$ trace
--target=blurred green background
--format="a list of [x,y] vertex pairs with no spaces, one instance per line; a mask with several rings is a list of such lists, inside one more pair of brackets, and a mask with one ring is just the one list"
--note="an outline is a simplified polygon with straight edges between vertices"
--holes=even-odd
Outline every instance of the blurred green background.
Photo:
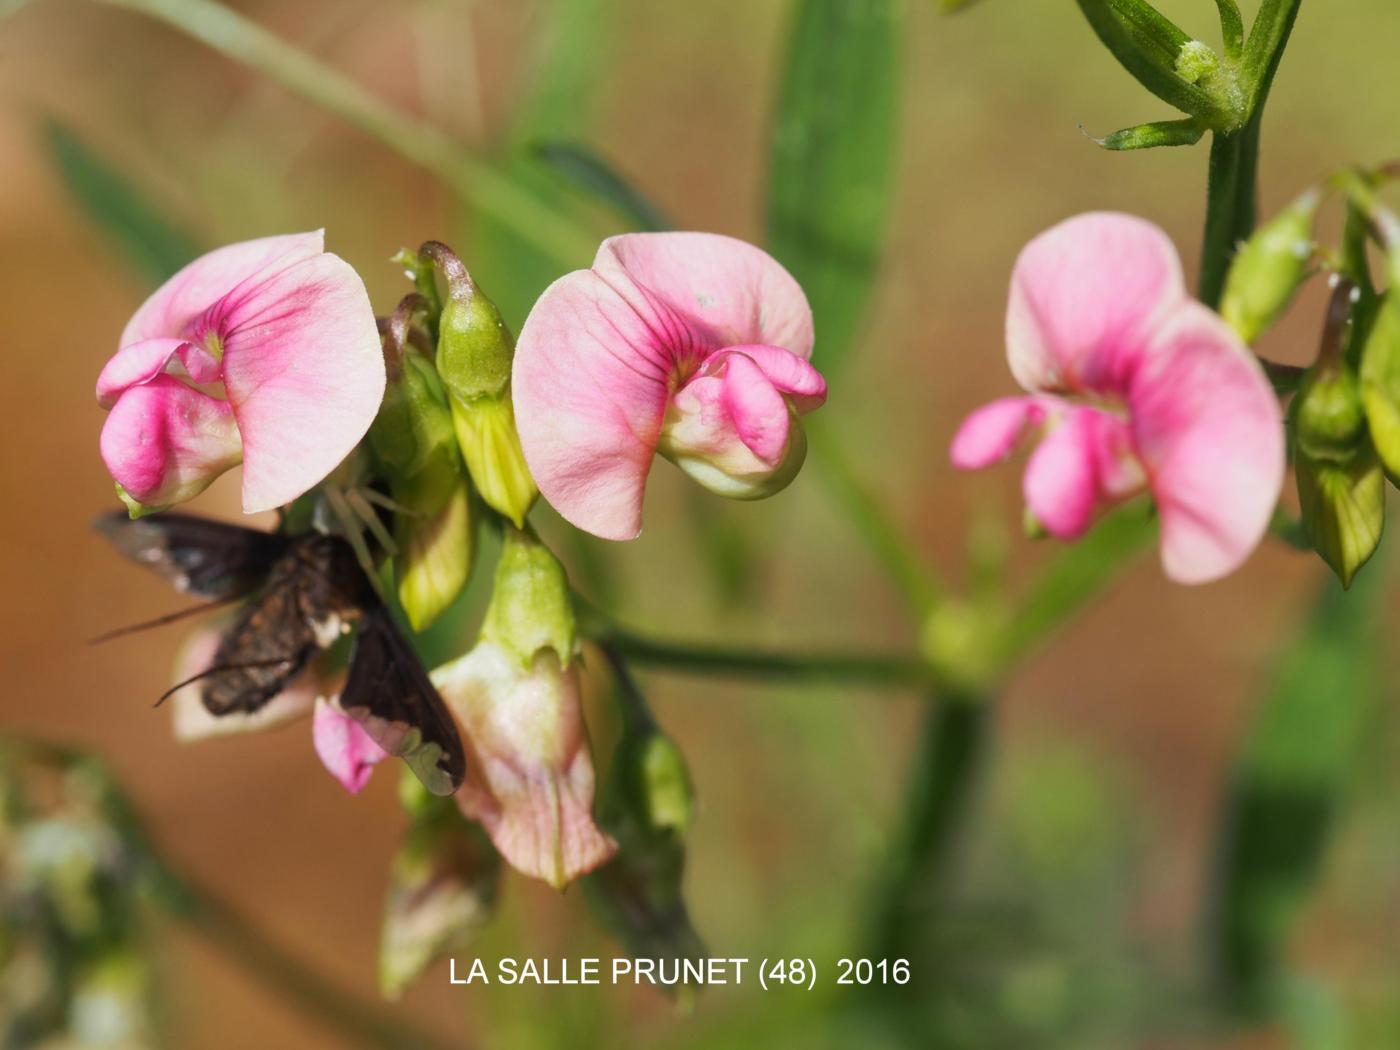
[[[1375,565],[1367,587],[1308,612],[1327,575],[1319,561],[1273,544],[1227,581],[1199,590],[1168,585],[1149,557],[1023,666],[993,707],[994,735],[947,878],[910,914],[917,979],[909,994],[870,998],[832,987],[836,960],[868,942],[876,878],[894,832],[925,698],[909,693],[703,681],[645,671],[641,681],[658,716],[687,752],[701,805],[689,847],[688,902],[713,955],[813,957],[822,975],[817,991],[712,988],[686,1017],[646,989],[450,989],[445,966],[430,970],[402,1003],[421,1024],[474,1046],[1386,1047],[1400,1045],[1400,725],[1391,655],[1393,593]],[[90,748],[108,757],[166,853],[339,983],[371,999],[386,865],[404,826],[389,776],[352,802],[316,764],[303,727],[182,747],[149,701],[164,689],[179,630],[92,650],[83,639],[173,607],[166,588],[113,558],[86,523],[114,501],[95,447],[102,419],[90,389],[124,322],[171,254],[268,233],[326,226],[329,247],[361,271],[381,313],[406,289],[390,254],[431,237],[450,240],[515,323],[563,263],[525,257],[503,232],[382,145],[165,27],[82,0],[37,0],[0,26],[0,307],[7,322],[0,365],[0,480],[11,510],[3,517],[2,725]],[[1113,64],[1072,5],[991,0],[944,18],[931,0],[907,0],[900,11],[899,107],[889,234],[872,300],[821,415],[848,445],[859,473],[951,581],[965,580],[969,530],[1006,529],[1011,578],[1021,580],[1053,552],[1019,538],[1018,471],[955,477],[945,449],[963,413],[1012,387],[1000,339],[1006,281],[1018,247],[1046,226],[1083,209],[1123,208],[1163,224],[1193,269],[1203,211],[1206,146],[1117,156],[1084,137],[1172,114]],[[386,98],[482,149],[601,236],[625,228],[620,217],[528,158],[540,138],[588,143],[678,225],[763,240],[774,101],[794,5],[776,0],[399,0],[271,0],[235,6]],[[754,506],[698,498],[669,467],[654,474],[645,535],[629,546],[564,545],[577,582],[628,622],[684,638],[909,650],[920,641],[894,592],[830,495],[816,460],[787,493]],[[1281,1000],[1254,1020],[1224,1022],[1203,945],[1217,836],[1251,717],[1271,695],[1330,812],[1330,846],[1282,941],[1289,967]],[[1305,3],[1265,120],[1262,201],[1267,213],[1337,166],[1400,155],[1400,6],[1389,0]],[[172,1047],[342,1046],[176,923],[156,919],[159,995]],[[501,912],[476,949],[483,958],[609,955],[581,899],[510,877]],[[137,257],[87,215],[70,177],[89,155],[123,176],[168,229],[157,256]],[[1261,348],[1281,361],[1309,361],[1321,315],[1316,289]],[[1214,42],[1212,3],[1176,0],[1161,9]],[[1283,808],[1270,871],[1287,869],[1297,810]],[[236,483],[227,478],[200,501],[207,513],[236,514]],[[593,705],[596,735],[608,735],[603,703]]]

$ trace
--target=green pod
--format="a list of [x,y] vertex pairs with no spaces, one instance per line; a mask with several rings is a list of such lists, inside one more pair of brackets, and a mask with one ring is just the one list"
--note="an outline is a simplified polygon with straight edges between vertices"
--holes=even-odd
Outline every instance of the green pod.
[[1252,343],[1278,319],[1305,278],[1314,247],[1313,234],[1314,221],[1321,199],[1321,193],[1314,189],[1306,192],[1253,235],[1237,253],[1228,274],[1221,304],[1221,314],[1246,343]]

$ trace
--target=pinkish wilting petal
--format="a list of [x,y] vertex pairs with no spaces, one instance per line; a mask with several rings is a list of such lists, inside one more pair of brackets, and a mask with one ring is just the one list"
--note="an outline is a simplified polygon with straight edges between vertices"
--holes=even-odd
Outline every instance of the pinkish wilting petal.
[[389,755],[372,739],[359,722],[344,713],[332,702],[322,697],[316,700],[313,718],[313,743],[318,756],[327,770],[350,794],[358,794],[367,784],[376,765]]
[[1188,302],[1158,334],[1134,381],[1128,398],[1135,447],[1148,472],[1161,519],[1161,554],[1166,574],[1181,583],[1206,583],[1232,572],[1248,557],[1267,529],[1283,483],[1286,459],[1281,414],[1276,396],[1256,359],[1226,324],[1204,306]]
[[1156,326],[1187,297],[1179,259],[1172,243],[1158,227],[1142,219],[1118,213],[1088,213],[1067,220],[1036,237],[1023,250],[1013,270],[1006,326],[1008,357],[1013,374],[1023,388],[1033,391],[1119,393]]
[[459,723],[468,755],[468,774],[456,797],[464,815],[479,820],[508,864],[559,889],[608,860],[617,846],[593,821],[594,773],[579,697],[576,665],[564,672],[552,650],[539,652],[532,667],[524,669],[499,645],[482,641],[467,655],[434,671],[431,677]]

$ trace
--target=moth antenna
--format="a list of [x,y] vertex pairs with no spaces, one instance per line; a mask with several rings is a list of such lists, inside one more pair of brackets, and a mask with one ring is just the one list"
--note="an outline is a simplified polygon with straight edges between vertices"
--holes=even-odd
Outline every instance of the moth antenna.
[[88,640],[87,644],[93,646],[99,645],[123,636],[162,626],[218,608],[241,599],[244,595],[233,595],[213,600],[146,621],[112,630]]
[[283,658],[235,664],[218,665],[212,666],[172,686],[163,693],[153,705],[156,709],[162,705],[168,698],[181,689],[213,675],[233,671],[283,666],[294,662],[291,658]]

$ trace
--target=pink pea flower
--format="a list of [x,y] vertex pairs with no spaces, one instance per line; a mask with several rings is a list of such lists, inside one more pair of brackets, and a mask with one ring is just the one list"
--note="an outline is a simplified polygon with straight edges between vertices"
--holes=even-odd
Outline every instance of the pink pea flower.
[[361,724],[346,714],[333,701],[319,696],[315,705],[312,730],[314,747],[324,766],[350,794],[358,794],[367,784],[376,765],[388,757],[388,753],[372,740]]
[[808,362],[814,341],[810,309],[798,283],[768,254],[740,240],[708,233],[657,233],[616,236],[602,243],[591,269],[572,272],[550,286],[533,308],[521,332],[513,369],[514,408],[525,457],[543,495],[571,524],[606,539],[625,540],[639,535],[644,489],[653,458],[659,451],[706,488],[731,498],[756,499],[776,493],[794,478],[806,454],[799,416],[820,406],[826,398],[826,381]]
[[1053,536],[1070,541],[1085,533],[1101,510],[1144,490],[1151,492],[1161,519],[1161,560],[1168,577],[1183,583],[1203,583],[1230,573],[1246,559],[1266,530],[1281,489],[1286,464],[1280,406],[1257,360],[1224,321],[1186,293],[1179,258],[1164,232],[1144,220],[1122,214],[1094,213],[1073,218],[1036,237],[1021,253],[1013,273],[1007,319],[1008,358],[1014,377],[1030,395],[998,399],[965,420],[952,442],[951,459],[959,469],[980,469],[1007,458],[1028,430],[1039,429],[1045,436],[1029,461],[1022,485],[1030,512]]
[[117,354],[105,366],[97,382],[97,401],[110,411],[99,442],[103,460],[128,500],[153,509],[191,499],[228,468],[243,462],[242,503],[248,514],[287,504],[322,480],[351,452],[373,421],[384,393],[385,371],[372,308],[361,279],[345,261],[323,251],[323,231],[267,238],[228,246],[197,259],[171,278],[144,303],[125,328]]

